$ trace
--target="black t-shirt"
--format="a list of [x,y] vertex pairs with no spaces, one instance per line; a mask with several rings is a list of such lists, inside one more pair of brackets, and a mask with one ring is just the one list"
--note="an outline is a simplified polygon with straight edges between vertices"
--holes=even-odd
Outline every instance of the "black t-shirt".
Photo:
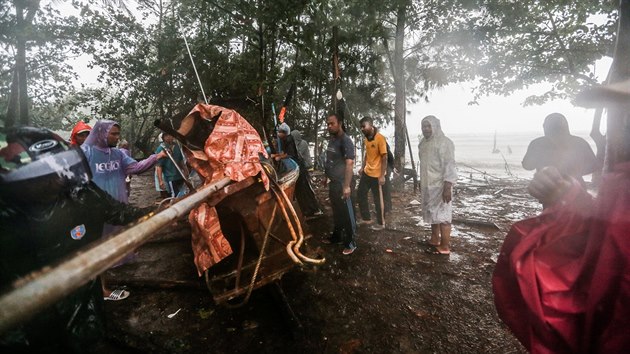
[[345,133],[340,137],[332,137],[329,139],[326,157],[325,174],[331,180],[337,182],[344,182],[346,161],[348,159],[355,160],[355,149],[352,141]]
[[297,150],[296,144],[294,138],[290,135],[282,142],[283,146],[282,147],[284,152],[291,158],[295,161],[299,163],[301,159]]
[[593,172],[596,166],[596,158],[590,146],[584,139],[572,135],[558,139],[554,139],[547,137],[541,137],[534,140],[529,144],[526,154],[523,160],[523,167],[527,169],[534,169],[539,170],[544,167],[549,166],[555,166],[562,173],[576,178],[582,181],[582,176]]

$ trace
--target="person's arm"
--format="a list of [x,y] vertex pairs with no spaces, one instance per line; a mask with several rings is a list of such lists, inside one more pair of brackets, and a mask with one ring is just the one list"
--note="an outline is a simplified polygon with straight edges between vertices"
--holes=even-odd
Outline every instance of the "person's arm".
[[381,156],[381,169],[379,177],[379,183],[380,185],[384,185],[385,183],[385,177],[387,173],[387,154]]
[[277,161],[279,161],[288,157],[288,154],[284,152],[280,152],[282,153],[275,154],[271,154],[271,157]]
[[[362,162],[360,170],[358,172],[361,177],[363,173],[365,168],[367,155],[367,151],[364,151],[363,154]],[[366,150],[365,148],[364,150]],[[364,145],[365,147],[365,144]]]
[[385,177],[387,173],[387,145],[384,137],[381,136],[381,138],[379,142],[379,152],[381,155],[381,167],[378,181],[380,185],[384,185],[385,183]]
[[162,150],[159,153],[151,155],[148,158],[141,161],[137,161],[134,159],[121,153],[123,156],[123,163],[125,170],[125,175],[139,174],[145,171],[154,166],[158,159],[161,159],[167,157],[166,152]]
[[350,186],[353,174],[353,172],[354,160],[350,159],[346,159],[345,162],[344,183],[343,181],[343,198],[346,199],[351,196],[351,190]]
[[522,163],[522,167],[526,170],[533,170],[537,168],[539,163],[538,159],[539,159],[536,152],[538,149],[537,145],[537,140],[533,140],[535,141],[530,142],[525,155],[523,158]]
[[161,165],[157,163],[156,168],[156,174],[158,179],[159,185],[162,190],[166,190],[165,181],[164,183],[163,176],[163,170]]
[[351,189],[350,187],[353,175],[353,171],[355,154],[355,148],[353,143],[351,139],[346,136],[345,137],[342,143],[343,145],[343,152],[345,164],[344,178],[343,187],[343,198],[346,199],[351,196]]
[[548,166],[535,173],[533,178],[528,187],[528,192],[535,198],[546,205],[553,205],[562,197],[571,186],[572,182],[571,178],[562,175],[556,167]]
[[451,202],[452,198],[452,186],[456,183],[457,179],[457,174],[455,161],[454,156],[454,145],[451,140],[447,140],[445,144],[442,152],[443,164],[443,189],[442,198],[445,203]]

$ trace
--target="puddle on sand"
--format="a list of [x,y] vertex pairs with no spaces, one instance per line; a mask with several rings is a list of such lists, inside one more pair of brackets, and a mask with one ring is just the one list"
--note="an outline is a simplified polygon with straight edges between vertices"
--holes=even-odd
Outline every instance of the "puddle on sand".
[[462,261],[462,256],[456,253],[451,251],[450,256],[449,254],[448,260],[451,262],[458,263]]

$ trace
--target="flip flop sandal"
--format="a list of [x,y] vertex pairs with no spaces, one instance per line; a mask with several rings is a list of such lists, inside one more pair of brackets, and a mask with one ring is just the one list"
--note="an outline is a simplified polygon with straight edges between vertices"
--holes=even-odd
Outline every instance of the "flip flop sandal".
[[445,253],[440,251],[434,246],[433,246],[425,249],[425,253],[431,254],[434,255],[448,256],[450,255],[450,251]]
[[125,299],[130,295],[130,292],[126,290],[122,289],[117,289],[113,291],[112,291],[109,296],[105,297],[104,296],[104,300],[117,301]]

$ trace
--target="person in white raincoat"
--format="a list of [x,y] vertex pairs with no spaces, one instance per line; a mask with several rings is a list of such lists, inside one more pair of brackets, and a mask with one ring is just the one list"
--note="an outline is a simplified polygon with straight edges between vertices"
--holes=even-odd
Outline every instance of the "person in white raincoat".
[[428,242],[430,247],[426,251],[431,254],[444,255],[450,254],[450,239],[452,215],[452,186],[456,183],[457,175],[454,154],[454,143],[444,135],[441,129],[440,122],[435,116],[430,115],[422,119],[422,131],[423,137],[419,144],[420,175],[421,187],[423,220],[431,225],[432,235]]

